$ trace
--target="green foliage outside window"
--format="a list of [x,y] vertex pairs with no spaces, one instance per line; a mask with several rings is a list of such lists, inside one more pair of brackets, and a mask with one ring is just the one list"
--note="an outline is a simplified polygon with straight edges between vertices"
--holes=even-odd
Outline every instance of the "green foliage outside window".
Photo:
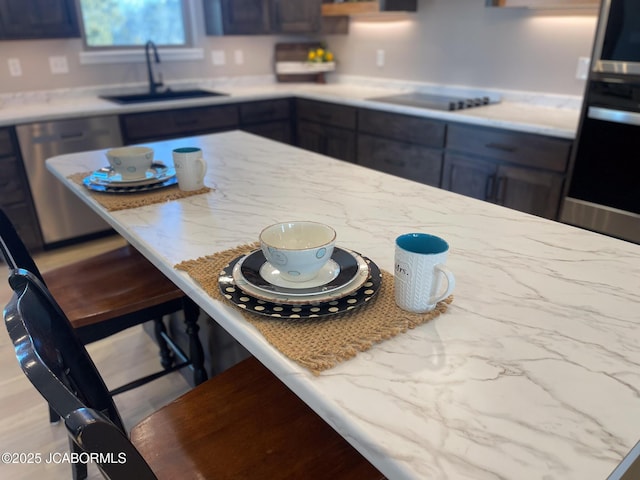
[[120,47],[144,45],[148,40],[152,40],[158,45],[166,45],[177,46],[186,45],[186,34],[183,16],[182,0],[80,0],[86,43],[88,47]]

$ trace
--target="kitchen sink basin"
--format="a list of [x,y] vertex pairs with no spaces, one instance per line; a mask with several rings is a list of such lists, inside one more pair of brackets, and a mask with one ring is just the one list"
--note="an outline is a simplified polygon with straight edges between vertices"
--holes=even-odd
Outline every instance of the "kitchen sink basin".
[[126,104],[148,102],[162,101],[184,99],[200,98],[216,96],[225,96],[228,94],[197,89],[191,90],[179,90],[175,91],[171,90],[155,93],[147,93],[107,96],[101,96],[100,98],[120,104]]

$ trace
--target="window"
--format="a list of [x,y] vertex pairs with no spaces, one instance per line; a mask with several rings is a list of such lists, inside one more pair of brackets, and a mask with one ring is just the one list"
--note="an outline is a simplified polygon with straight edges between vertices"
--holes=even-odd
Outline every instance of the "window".
[[151,39],[157,46],[188,46],[190,42],[186,10],[183,0],[79,0],[85,44],[88,49],[96,49],[136,47],[144,46]]

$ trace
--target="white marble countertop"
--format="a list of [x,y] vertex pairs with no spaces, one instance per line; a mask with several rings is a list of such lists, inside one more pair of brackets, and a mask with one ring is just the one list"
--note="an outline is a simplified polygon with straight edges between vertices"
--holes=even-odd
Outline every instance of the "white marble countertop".
[[[554,96],[481,91],[467,88],[448,88],[401,82],[386,82],[349,77],[340,78],[338,82],[323,85],[310,83],[274,83],[269,76],[248,82],[225,80],[198,83],[188,85],[225,93],[229,96],[121,105],[99,98],[96,89],[75,89],[47,92],[35,92],[0,96],[0,126],[91,116],[140,112],[145,111],[221,104],[233,102],[259,100],[281,97],[294,96],[355,106],[428,117],[450,121],[457,121],[572,139],[576,136],[579,117],[580,99]],[[396,105],[369,100],[376,97],[416,91],[456,94],[475,93],[502,99],[501,103],[472,109],[450,112]],[[118,88],[111,88],[112,93]]]
[[[199,305],[391,479],[517,480],[603,480],[640,438],[640,246],[444,191],[237,131],[154,144],[157,158],[169,159],[171,149],[185,144],[202,146],[208,166],[206,181],[215,191],[177,201],[109,213],[92,200],[87,190],[65,179],[67,175],[104,166],[104,151],[64,155],[47,160],[47,167],[193,298]],[[447,313],[316,376],[281,355],[229,304],[211,299],[186,273],[173,269],[174,264],[256,240],[261,229],[270,223],[302,218],[328,223],[338,231],[338,244],[362,252],[388,271],[393,271],[394,238],[403,232],[424,231],[444,237],[451,247],[448,265],[457,277],[455,300]]]

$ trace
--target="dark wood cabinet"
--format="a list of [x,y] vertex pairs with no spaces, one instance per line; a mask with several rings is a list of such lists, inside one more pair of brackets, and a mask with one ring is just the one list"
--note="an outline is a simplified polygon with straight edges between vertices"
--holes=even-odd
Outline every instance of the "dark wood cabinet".
[[203,4],[205,16],[205,28],[207,35],[256,35],[290,33],[310,33],[319,32],[322,24],[321,9],[321,0],[203,0]]
[[370,168],[433,186],[439,187],[442,167],[442,151],[413,144],[385,139],[359,133],[357,146],[358,150],[357,163]]
[[239,128],[239,116],[237,104],[228,105],[210,106],[146,112],[122,115],[120,120],[124,144],[128,144],[218,132]]
[[11,220],[24,243],[29,249],[38,250],[42,248],[43,242],[25,173],[23,167],[15,134],[12,128],[0,128],[0,206]]
[[75,0],[0,0],[0,39],[32,39],[80,37],[80,32],[76,8]]
[[555,219],[557,215],[572,141],[498,129],[455,124],[451,124],[448,129],[448,134],[442,181],[442,188],[483,200],[488,201],[546,218]]
[[352,107],[310,100],[298,99],[296,103],[297,117],[297,145],[305,149],[350,162],[356,162],[356,134],[357,110]]
[[360,109],[359,114],[357,163],[372,168],[412,180],[438,187],[440,183],[442,168],[446,126],[444,122],[426,118],[364,109]]
[[240,124],[240,128],[245,131],[281,142],[291,144],[293,139],[292,129],[293,127],[291,115],[291,99],[279,99],[275,100],[260,101],[243,103],[239,104]]
[[322,18],[321,9],[322,4],[321,0],[273,0],[274,10],[274,30],[279,33],[310,33],[320,31]]
[[236,35],[259,34],[267,34],[271,32],[271,0],[204,0],[203,2],[205,17],[205,26],[207,35]]

